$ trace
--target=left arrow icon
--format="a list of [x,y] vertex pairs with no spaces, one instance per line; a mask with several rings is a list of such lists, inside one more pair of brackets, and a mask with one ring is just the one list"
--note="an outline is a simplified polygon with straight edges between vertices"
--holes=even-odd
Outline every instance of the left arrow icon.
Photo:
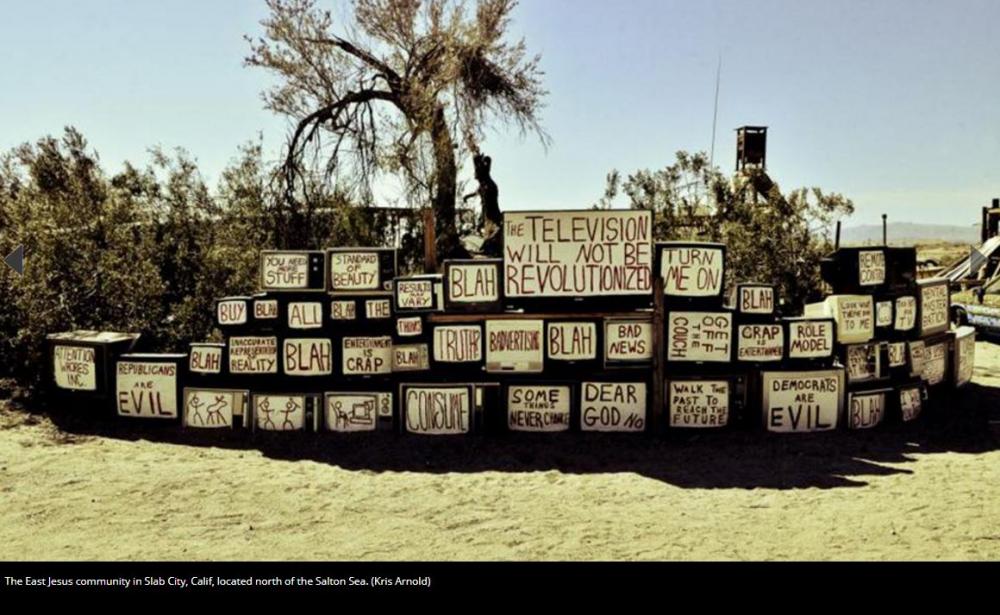
[[16,272],[20,275],[23,275],[24,267],[24,249],[23,245],[20,245],[4,258],[4,262]]

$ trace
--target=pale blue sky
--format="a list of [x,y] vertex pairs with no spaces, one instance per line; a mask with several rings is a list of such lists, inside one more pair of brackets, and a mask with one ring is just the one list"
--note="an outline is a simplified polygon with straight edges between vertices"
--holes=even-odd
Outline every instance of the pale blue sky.
[[[492,156],[503,208],[584,208],[601,196],[606,172],[669,164],[676,149],[709,150],[717,55],[723,58],[716,159],[725,171],[733,170],[735,127],[745,124],[769,125],[768,168],[783,188],[814,184],[850,196],[858,207],[851,224],[877,223],[885,211],[891,220],[962,224],[977,223],[979,207],[1000,191],[1000,0],[936,1],[810,1],[521,0],[512,30],[541,55],[550,97],[542,118],[554,141],[547,153],[535,140],[492,134],[484,147]],[[266,74],[241,66],[248,49],[242,35],[258,33],[265,6],[253,0],[3,1],[0,16],[0,148],[5,149],[73,124],[82,130],[109,169],[117,170],[124,159],[145,162],[150,145],[190,150],[213,185],[239,144],[261,133],[276,159],[287,123],[263,110],[258,93],[268,84]]]

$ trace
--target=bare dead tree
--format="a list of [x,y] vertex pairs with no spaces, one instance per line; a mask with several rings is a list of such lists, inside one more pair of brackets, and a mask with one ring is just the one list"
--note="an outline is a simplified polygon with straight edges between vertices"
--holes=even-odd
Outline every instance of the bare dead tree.
[[509,43],[506,39],[515,0],[477,0],[471,14],[462,0],[352,0],[344,18],[335,20],[331,12],[318,9],[315,0],[268,0],[270,15],[263,21],[264,37],[249,40],[252,49],[246,64],[267,69],[278,77],[277,83],[263,95],[267,108],[295,119],[282,172],[286,201],[293,217],[301,206],[295,196],[311,163],[322,167],[326,181],[353,182],[363,199],[372,200],[374,184],[381,173],[397,174],[403,180],[410,202],[433,204],[439,257],[462,255],[455,223],[458,159],[464,151],[477,151],[486,126],[501,124],[536,134],[545,145],[549,140],[538,119],[546,92],[542,87],[538,56],[529,57],[523,40]]

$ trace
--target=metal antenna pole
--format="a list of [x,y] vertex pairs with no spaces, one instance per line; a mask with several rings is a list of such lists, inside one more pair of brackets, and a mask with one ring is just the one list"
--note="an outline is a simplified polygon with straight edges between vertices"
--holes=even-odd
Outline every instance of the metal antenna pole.
[[715,94],[711,142],[710,149],[710,162],[709,167],[711,168],[714,163],[714,151],[716,139],[717,116],[721,73],[721,51],[718,58]]

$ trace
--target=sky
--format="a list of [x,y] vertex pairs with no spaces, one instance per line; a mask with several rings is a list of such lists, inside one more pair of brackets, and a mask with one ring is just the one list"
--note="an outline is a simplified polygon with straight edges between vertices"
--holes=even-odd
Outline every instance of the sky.
[[[510,31],[541,56],[548,96],[541,118],[553,141],[547,150],[533,137],[491,132],[482,148],[492,156],[502,209],[586,208],[601,196],[610,169],[626,173],[670,165],[677,150],[710,151],[716,71],[721,56],[715,162],[728,173],[735,165],[735,129],[742,125],[768,125],[768,172],[784,189],[813,185],[849,196],[857,208],[847,225],[879,224],[882,212],[894,221],[978,225],[980,208],[1000,193],[1000,0],[825,0],[684,0],[521,0]],[[260,135],[271,158],[278,160],[289,122],[265,110],[259,94],[273,82],[265,72],[242,65],[249,48],[243,35],[258,35],[267,10],[262,0],[86,0],[3,0],[0,23],[0,151],[74,125],[81,130],[111,173],[126,161],[147,162],[149,147],[184,148],[197,160],[207,181],[214,184],[241,144]],[[467,164],[462,179],[472,178]]]

